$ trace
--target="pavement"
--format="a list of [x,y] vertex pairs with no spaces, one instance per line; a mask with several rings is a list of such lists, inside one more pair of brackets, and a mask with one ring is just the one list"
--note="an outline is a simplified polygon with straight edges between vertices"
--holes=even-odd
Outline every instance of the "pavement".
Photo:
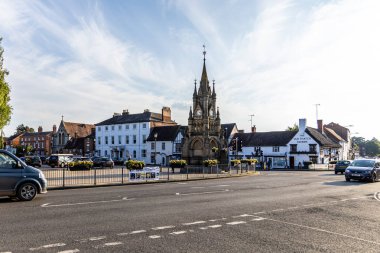
[[352,182],[345,182],[343,175],[336,175],[332,172],[268,171],[256,176],[237,177],[209,180],[137,185],[131,185],[51,191],[30,202],[13,201],[7,198],[0,198],[0,252],[179,252],[380,252],[380,183]]

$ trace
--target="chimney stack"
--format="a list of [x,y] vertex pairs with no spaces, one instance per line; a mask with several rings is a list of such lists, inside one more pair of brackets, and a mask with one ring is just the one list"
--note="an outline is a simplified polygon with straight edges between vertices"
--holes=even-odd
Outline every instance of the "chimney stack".
[[252,134],[253,133],[256,133],[256,126],[254,125],[251,129]]
[[317,120],[318,131],[323,134],[323,120]]
[[41,133],[43,130],[42,126],[39,126],[38,129],[38,133]]
[[162,121],[165,122],[170,122],[171,120],[171,111],[170,107],[163,107],[162,110]]
[[301,133],[305,131],[306,127],[306,119],[304,118],[300,119],[299,120],[299,132]]
[[53,125],[53,133],[56,133],[57,132],[57,128],[56,125]]

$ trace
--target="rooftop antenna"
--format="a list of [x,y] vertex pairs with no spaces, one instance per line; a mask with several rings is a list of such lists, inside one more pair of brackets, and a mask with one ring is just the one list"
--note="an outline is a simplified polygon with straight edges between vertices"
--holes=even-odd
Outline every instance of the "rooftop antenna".
[[251,123],[251,128],[252,130],[253,120],[253,116],[256,116],[254,114],[250,114],[252,115],[248,115],[250,116],[250,120],[249,120]]

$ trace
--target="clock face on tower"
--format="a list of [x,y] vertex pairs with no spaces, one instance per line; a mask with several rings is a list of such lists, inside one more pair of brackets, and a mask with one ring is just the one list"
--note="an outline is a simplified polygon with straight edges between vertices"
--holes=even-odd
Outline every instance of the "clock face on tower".
[[198,116],[201,116],[202,114],[202,112],[199,108],[196,112],[197,117]]

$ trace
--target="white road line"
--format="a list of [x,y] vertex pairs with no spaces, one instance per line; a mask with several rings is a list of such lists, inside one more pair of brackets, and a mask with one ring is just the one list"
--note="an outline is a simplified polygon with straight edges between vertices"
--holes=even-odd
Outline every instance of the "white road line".
[[209,228],[207,227],[200,227],[199,229],[203,230],[207,230]]
[[144,233],[147,231],[145,230],[135,230],[137,231],[133,231],[128,234],[132,234],[130,235],[134,234]]
[[81,251],[78,249],[73,249],[75,250],[70,250],[60,251],[57,253],[76,253]]
[[267,212],[263,211],[261,212],[252,213],[255,215],[260,214],[265,214]]
[[181,225],[187,226],[199,224],[203,224],[207,222],[205,221],[197,221],[195,222],[188,223],[184,223]]
[[228,225],[235,225],[244,224],[247,222],[243,221],[237,221],[233,222],[225,223]]
[[276,209],[274,210],[270,211],[273,212],[284,211],[284,209]]
[[1,253],[13,253],[9,251],[5,252],[0,252]]
[[149,237],[149,238],[153,239],[157,239],[162,237],[158,235],[152,235],[150,236]]
[[151,229],[153,230],[161,230],[173,228],[176,226],[161,226],[163,227],[157,227]]
[[106,243],[103,245],[107,247],[110,246],[114,246],[121,245],[124,243],[122,242],[111,242],[110,243]]
[[211,225],[207,227],[211,228],[218,228],[223,226],[221,225]]
[[178,235],[187,233],[187,231],[176,231],[169,234],[175,235]]
[[374,198],[379,201],[380,201],[380,192],[377,192],[374,194]]
[[378,245],[380,245],[380,242],[372,241],[356,237],[348,235],[330,231],[314,227],[311,227],[294,223],[277,220],[276,220],[268,218],[265,220],[269,220],[271,221],[289,225],[295,226],[312,230],[326,233],[344,237],[352,239],[361,241]]
[[102,236],[98,237],[92,237],[87,240],[91,241],[97,241],[101,240],[106,239],[106,236]]
[[62,247],[67,245],[64,243],[56,243],[54,244],[45,245],[35,248],[31,248],[28,250],[32,251],[51,248],[58,247]]
[[233,216],[231,217],[233,218],[246,217],[251,217],[255,215],[247,214],[241,214],[243,215]]
[[97,201],[89,202],[72,203],[58,204],[52,205],[49,203],[42,204],[41,207],[54,207],[71,206],[81,205],[96,204],[103,203],[118,202],[130,200],[134,200],[134,198],[130,198],[124,197],[125,198],[114,200]]
[[256,218],[255,218],[250,221],[257,221],[266,220],[266,218],[260,217]]
[[223,189],[225,190],[213,191],[206,192],[192,193],[176,193],[175,195],[185,196],[192,195],[203,195],[208,194],[219,193],[228,192],[231,190],[227,189]]

